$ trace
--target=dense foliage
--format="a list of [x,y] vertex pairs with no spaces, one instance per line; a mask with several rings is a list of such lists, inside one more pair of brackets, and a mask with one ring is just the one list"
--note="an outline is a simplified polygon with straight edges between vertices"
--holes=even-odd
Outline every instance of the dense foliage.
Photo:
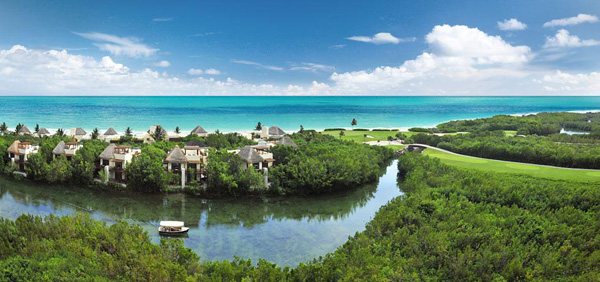
[[490,118],[485,118],[469,120],[462,120],[452,121],[440,124],[435,128],[442,132],[466,132],[503,130],[516,130],[518,134],[525,135],[533,134],[538,135],[547,135],[559,133],[562,128],[589,132],[596,131],[600,134],[600,113],[591,113],[583,114],[562,112],[560,113],[541,113],[533,115],[517,116],[501,115]]
[[532,279],[543,281],[555,280],[576,281],[596,281],[600,274],[600,186],[538,179],[528,177],[496,173],[485,173],[454,169],[435,160],[415,154],[408,154],[401,157],[398,164],[401,187],[407,194],[392,201],[381,209],[363,232],[358,234],[335,252],[308,266],[302,266],[296,270],[311,274],[311,279],[322,281],[342,280],[349,281],[363,280],[374,281],[518,281]]
[[253,193],[262,193],[265,189],[262,179],[262,174],[253,169],[246,169],[240,156],[229,153],[225,150],[212,150],[209,154],[206,168],[208,180],[207,181],[207,192],[216,195],[231,195],[235,196]]
[[[493,131],[491,132],[481,132],[465,134],[439,136],[423,134],[418,134],[411,137],[412,142],[434,146],[454,152],[478,157],[521,162],[567,167],[595,169],[600,169],[600,146],[591,145],[587,143],[575,143],[557,142],[550,138],[543,136],[533,136],[519,137],[505,136],[504,132],[500,131]],[[554,139],[564,138],[565,139],[570,137],[554,137]]]
[[329,135],[323,135],[310,132],[306,133],[297,133],[291,136],[298,145],[297,150],[290,146],[278,146],[271,148],[278,165],[270,170],[270,179],[272,183],[271,190],[277,190],[283,193],[304,194],[317,194],[345,187],[353,187],[357,185],[376,180],[380,174],[381,168],[393,155],[393,150],[380,146],[370,146],[350,141],[344,141]]

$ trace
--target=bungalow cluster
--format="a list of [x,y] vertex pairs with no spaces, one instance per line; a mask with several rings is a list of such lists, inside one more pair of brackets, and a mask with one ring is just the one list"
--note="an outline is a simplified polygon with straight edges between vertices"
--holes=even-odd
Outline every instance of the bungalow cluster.
[[[108,142],[107,146],[98,157],[95,163],[98,181],[107,182],[125,183],[127,181],[126,168],[133,160],[136,155],[141,154],[141,149],[130,146],[117,144],[122,137],[115,129],[110,128],[94,138]],[[184,146],[175,145],[167,154],[163,164],[166,171],[181,176],[181,188],[185,187],[189,182],[205,183],[207,177],[205,169],[209,153],[209,147],[201,141],[195,139],[187,142]],[[239,155],[243,161],[246,169],[251,168],[255,169],[266,174],[275,163],[271,150],[273,146],[283,145],[298,148],[293,140],[280,128],[276,126],[263,126],[260,131],[240,134],[255,141],[258,145],[252,145],[227,152]],[[82,141],[93,139],[83,128],[72,128],[66,135],[76,140],[70,142],[60,141],[52,151],[53,158],[64,156],[70,161],[83,146]],[[40,149],[40,145],[15,140],[7,150],[8,158],[19,169],[15,173],[25,174],[25,165],[29,156],[38,153]],[[168,133],[159,125],[153,125],[145,134],[136,134],[134,139],[138,142],[149,143],[155,142],[154,137],[163,136],[161,141],[180,141],[184,139],[177,133]],[[24,124],[16,134],[21,135],[30,135],[42,138],[53,135],[45,128],[39,129],[36,133],[32,133]],[[188,134],[203,138],[207,137],[208,132],[198,125]],[[163,131],[162,134],[155,134],[158,130]]]

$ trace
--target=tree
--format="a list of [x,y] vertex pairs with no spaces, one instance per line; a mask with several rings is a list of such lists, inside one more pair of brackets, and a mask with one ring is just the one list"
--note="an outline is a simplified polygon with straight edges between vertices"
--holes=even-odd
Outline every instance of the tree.
[[19,134],[23,126],[21,123],[18,123],[15,129],[15,134]]
[[151,133],[151,137],[155,142],[161,141],[165,139],[166,133],[164,129],[159,125],[160,126],[156,126],[155,130]]
[[262,129],[262,125],[260,121],[259,121],[256,126],[255,129],[257,131],[261,131]]
[[98,139],[99,133],[99,132],[98,128],[94,128],[94,129],[91,134],[91,139],[94,140]]
[[357,125],[357,121],[354,117],[351,122],[351,126],[353,127]]
[[299,131],[300,133],[304,133],[304,129],[303,125],[300,125],[300,130]]
[[176,126],[175,131],[175,133],[179,134],[180,133],[180,129],[179,126]]
[[367,134],[363,134],[363,140],[366,140],[367,136]]
[[128,137],[132,137],[133,135],[133,133],[130,127],[127,127],[126,131],[125,132],[125,136]]
[[36,124],[34,128],[34,133],[38,133],[40,129],[40,128],[39,124]]
[[55,134],[55,136],[62,137],[66,136],[65,135],[64,130],[61,128],[59,128]]
[[127,183],[128,188],[139,191],[146,192],[159,192],[166,189],[168,181],[168,177],[165,170],[162,165],[162,160],[157,160],[146,154],[141,154],[133,158],[135,159],[126,167]]
[[339,132],[339,136],[340,140],[344,135],[345,137],[345,132],[343,130]]
[[8,132],[8,128],[5,122],[3,122],[0,126],[0,133],[5,134]]

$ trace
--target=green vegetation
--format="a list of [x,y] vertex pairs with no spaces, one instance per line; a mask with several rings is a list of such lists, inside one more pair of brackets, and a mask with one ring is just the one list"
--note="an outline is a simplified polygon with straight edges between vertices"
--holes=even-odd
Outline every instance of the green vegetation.
[[338,189],[352,187],[369,182],[375,181],[379,175],[380,169],[393,155],[393,150],[385,147],[364,145],[349,141],[342,141],[333,137],[312,132],[307,133],[298,133],[291,135],[299,149],[288,146],[278,146],[271,148],[278,165],[270,170],[271,188],[281,193],[300,194],[316,194]]
[[508,163],[494,160],[473,158],[472,157],[456,155],[433,149],[425,149],[422,154],[439,159],[442,163],[462,168],[473,170],[477,170],[491,172],[501,172],[519,174],[542,178],[558,180],[568,180],[576,182],[587,182],[600,183],[600,171],[578,170],[540,166],[522,163]]
[[366,131],[351,130],[353,131],[345,130],[330,130],[321,132],[324,135],[329,135],[339,137],[340,132],[343,131],[345,135],[341,137],[342,140],[346,140],[358,142],[379,141],[386,141],[390,138],[396,138],[397,133],[401,133],[407,136],[411,136],[415,133],[411,132],[388,131],[378,130]]
[[393,200],[381,208],[363,232],[358,233],[334,252],[293,269],[280,267],[262,260],[257,263],[236,258],[230,261],[200,262],[194,253],[183,247],[180,240],[162,240],[159,245],[152,244],[142,228],[121,222],[108,226],[86,217],[48,217],[44,219],[23,215],[15,221],[0,220],[0,230],[9,230],[0,234],[0,280],[20,280],[49,281],[78,279],[93,280],[232,281],[518,281],[525,280],[548,281],[596,281],[600,268],[600,220],[600,186],[501,173],[487,173],[453,168],[419,154],[409,153],[400,157],[398,180],[406,195]]

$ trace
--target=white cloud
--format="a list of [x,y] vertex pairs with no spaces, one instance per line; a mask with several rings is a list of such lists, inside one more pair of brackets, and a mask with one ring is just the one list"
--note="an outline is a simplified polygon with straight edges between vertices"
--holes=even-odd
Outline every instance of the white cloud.
[[507,31],[525,30],[527,27],[527,25],[519,21],[515,18],[510,18],[512,19],[505,20],[501,22],[497,22],[498,27],[500,30]]
[[347,45],[343,44],[337,44],[339,45],[335,45],[329,46],[329,49],[341,49],[345,47]]
[[277,71],[283,71],[284,69],[284,68],[276,66],[264,65],[257,62],[250,61],[244,60],[232,60],[232,62],[238,64],[249,65],[257,67],[257,68],[270,70]]
[[220,75],[221,73],[220,71],[212,68],[204,70],[200,69],[196,69],[192,68],[193,69],[188,70],[188,74],[193,75],[204,75],[202,74],[211,75]]
[[365,36],[355,36],[349,37],[346,39],[350,40],[369,43],[378,44],[397,44],[401,42],[413,42],[417,39],[413,37],[409,38],[398,38],[389,33],[385,32],[380,32],[382,33],[378,33],[371,37]]
[[210,75],[220,75],[221,73],[220,71],[212,68],[205,70],[205,74]]
[[464,91],[477,91],[481,89],[492,89],[504,79],[508,78],[512,79],[525,77],[528,73],[520,69],[534,57],[528,46],[513,46],[507,43],[499,36],[490,36],[476,28],[458,25],[454,26],[444,25],[435,27],[426,37],[426,41],[429,45],[430,52],[426,52],[420,55],[416,59],[406,61],[397,67],[385,66],[379,67],[373,70],[365,70],[338,74],[334,73],[330,78],[334,82],[336,87],[350,93],[404,93],[408,92],[441,94],[450,93],[468,93]]
[[542,25],[545,27],[564,26],[579,25],[577,24],[588,23],[595,23],[599,21],[598,17],[594,15],[584,14],[578,14],[577,16],[573,17],[558,19],[553,20],[545,23]]
[[152,22],[167,22],[174,21],[174,18],[168,17],[169,18],[163,17],[161,18],[153,18]]
[[574,35],[570,35],[568,30],[563,29],[559,29],[554,37],[547,37],[545,42],[544,48],[567,47],[578,47],[595,46],[600,45],[600,41],[590,39],[586,40],[581,40],[578,36]]
[[164,60],[157,62],[153,63],[154,66],[161,67],[165,68],[170,66],[171,65],[169,61]]
[[205,72],[204,71],[200,69],[196,69],[192,68],[193,69],[188,70],[188,74],[193,75],[201,75]]
[[594,72],[587,74],[571,74],[559,71],[557,71],[552,74],[548,74],[543,76],[543,80],[546,84],[545,89],[551,91],[559,91],[563,93],[568,92],[593,93],[599,91],[600,91],[600,73]]
[[321,64],[303,62],[299,65],[292,66],[289,70],[296,71],[306,71],[315,72],[319,71],[330,72],[335,70],[335,67]]
[[95,32],[87,33],[75,33],[75,34],[90,40],[95,41],[94,45],[101,49],[115,55],[122,55],[132,57],[148,57],[154,55],[159,49],[152,48],[142,43],[140,39],[129,37],[120,37],[113,35]]

